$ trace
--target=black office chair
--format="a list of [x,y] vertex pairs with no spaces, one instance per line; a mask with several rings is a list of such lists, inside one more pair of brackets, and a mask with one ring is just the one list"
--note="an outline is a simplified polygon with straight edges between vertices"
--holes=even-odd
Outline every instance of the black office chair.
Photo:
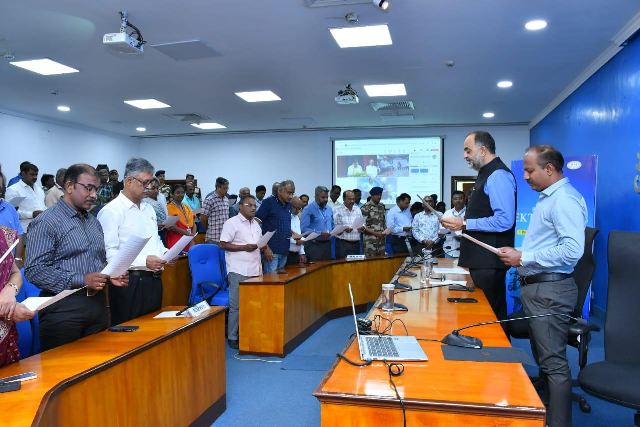
[[640,259],[640,232],[611,231],[609,235],[608,250],[609,275],[607,309],[605,318],[604,337],[605,361],[590,364],[580,371],[578,378],[579,385],[587,393],[610,402],[635,409],[634,422],[636,426],[640,426],[640,339],[640,280],[635,263]]
[[[578,295],[577,304],[572,316],[578,318],[582,318],[582,311],[588,292],[595,269],[595,263],[592,250],[595,237],[600,231],[590,227],[586,227],[585,232],[585,246],[583,255],[576,265],[573,275],[575,281],[578,288]],[[598,326],[589,324],[583,325],[572,323],[569,331],[568,344],[578,349],[580,371],[587,365],[588,344],[591,338],[590,332],[601,330]],[[528,320],[518,320],[507,323],[507,333],[514,338],[529,339]],[[579,403],[581,410],[586,413],[590,412],[591,407],[583,396],[576,393],[572,393],[572,399]],[[530,378],[538,391],[542,388],[542,381],[536,377]],[[508,318],[517,318],[526,316],[523,310],[509,315]],[[577,380],[573,380],[573,387],[579,387]]]

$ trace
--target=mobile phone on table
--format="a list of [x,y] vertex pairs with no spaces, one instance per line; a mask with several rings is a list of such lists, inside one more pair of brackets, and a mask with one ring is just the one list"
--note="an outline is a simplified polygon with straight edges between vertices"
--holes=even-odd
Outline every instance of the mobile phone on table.
[[113,326],[108,329],[110,333],[111,332],[131,332],[135,331],[139,329],[139,326]]
[[454,303],[476,303],[478,302],[477,299],[473,298],[447,298],[448,301]]
[[4,384],[14,382],[19,382],[31,380],[37,378],[37,374],[34,372],[27,372],[22,374],[1,378],[0,379],[0,384]]

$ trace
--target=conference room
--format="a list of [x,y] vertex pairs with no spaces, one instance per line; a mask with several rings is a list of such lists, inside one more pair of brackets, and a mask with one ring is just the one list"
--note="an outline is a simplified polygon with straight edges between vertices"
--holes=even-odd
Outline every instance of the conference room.
[[[635,0],[500,1],[385,0],[203,1],[76,2],[35,0],[0,4],[0,133],[2,185],[0,213],[0,425],[212,425],[219,426],[408,425],[640,425],[640,362],[637,278],[632,269],[640,247],[640,158],[639,131],[640,7]],[[371,358],[359,349],[366,340],[404,337],[419,347],[419,358]],[[532,306],[532,289],[552,289],[554,304],[567,296],[558,287],[570,285],[573,300],[542,312]],[[72,319],[63,314],[74,303],[93,325],[72,337]],[[541,350],[541,331],[555,331],[555,351]],[[554,239],[558,247],[538,253]]]

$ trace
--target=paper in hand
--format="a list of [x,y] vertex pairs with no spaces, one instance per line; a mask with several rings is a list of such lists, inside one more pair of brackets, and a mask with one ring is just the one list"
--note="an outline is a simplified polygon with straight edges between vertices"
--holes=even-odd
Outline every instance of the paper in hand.
[[440,218],[444,215],[441,212],[437,211],[433,208],[427,203],[425,201],[420,195],[417,195],[423,203],[423,205],[427,207],[430,211],[438,217]]
[[352,230],[356,230],[361,227],[365,224],[365,218],[361,216],[356,218],[351,226]]
[[263,234],[256,244],[257,244],[258,248],[260,249],[266,246],[271,238],[276,232],[275,229],[274,231],[270,231]]
[[302,239],[304,242],[308,242],[313,240],[320,235],[321,234],[319,234],[315,232],[311,232],[307,237],[303,237]]
[[118,277],[125,273],[130,267],[133,262],[145,246],[151,237],[142,238],[134,235],[129,238],[125,244],[121,246],[115,256],[101,272],[111,277]]
[[15,197],[8,201],[10,204],[17,208],[23,200],[25,200],[26,197],[18,196],[19,197]]
[[161,224],[163,225],[167,228],[174,226],[178,221],[180,217],[178,216],[168,216],[167,219]]
[[22,302],[29,310],[34,311],[38,311],[43,309],[61,300],[74,293],[86,288],[86,287],[70,290],[65,290],[52,297],[31,297],[26,299]]
[[336,236],[344,232],[344,230],[348,227],[341,225],[337,226],[330,232],[331,237],[332,236]]
[[384,235],[389,235],[393,232],[394,226],[389,226],[381,233]]
[[191,236],[192,235],[184,235],[161,257],[164,261],[169,262],[178,256],[183,249],[195,238],[195,235]]
[[194,208],[196,209],[192,209],[194,210],[192,211],[194,215],[197,215],[201,213],[202,211],[202,209],[200,208]]
[[478,240],[465,233],[464,233],[460,235],[469,240],[486,249],[496,254],[499,254],[499,250],[496,248],[492,246]]

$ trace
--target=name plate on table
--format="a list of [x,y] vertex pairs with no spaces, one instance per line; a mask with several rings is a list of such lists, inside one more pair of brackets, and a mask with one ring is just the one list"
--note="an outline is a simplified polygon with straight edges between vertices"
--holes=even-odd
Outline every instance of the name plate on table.
[[206,311],[209,310],[210,306],[209,305],[206,301],[203,301],[191,307],[184,312],[184,317],[196,317]]
[[365,260],[366,258],[366,256],[362,254],[357,254],[355,255],[347,255],[346,259],[347,261],[358,260]]

